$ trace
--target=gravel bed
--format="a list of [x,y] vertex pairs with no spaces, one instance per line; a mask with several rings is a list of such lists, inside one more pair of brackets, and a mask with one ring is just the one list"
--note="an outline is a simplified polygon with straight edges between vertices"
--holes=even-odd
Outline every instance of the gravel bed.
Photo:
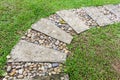
[[50,76],[55,74],[59,74],[64,71],[62,70],[63,68],[63,64],[57,63],[41,63],[27,62],[20,62],[18,63],[9,63],[8,62],[7,67],[6,71],[7,69],[7,74],[4,79],[5,80],[13,80],[27,78],[34,78],[40,76]]
[[72,11],[78,15],[81,20],[85,22],[85,24],[91,27],[94,27],[98,25],[86,12],[82,9],[72,9],[74,10],[70,10]]
[[70,52],[67,47],[66,44],[66,43],[60,41],[54,38],[48,36],[40,32],[30,29],[24,34],[26,35],[21,38],[24,40],[26,40],[33,43],[45,46],[45,47],[60,51],[65,53],[70,54]]
[[100,11],[102,13],[108,17],[111,21],[116,22],[120,22],[120,19],[115,15],[108,10],[102,6],[99,6],[98,8]]
[[69,26],[70,25],[66,23],[59,15],[55,14],[52,15],[48,17],[50,18],[47,19],[51,20],[52,24],[53,23],[60,28],[66,32],[72,35],[75,35],[77,33]]

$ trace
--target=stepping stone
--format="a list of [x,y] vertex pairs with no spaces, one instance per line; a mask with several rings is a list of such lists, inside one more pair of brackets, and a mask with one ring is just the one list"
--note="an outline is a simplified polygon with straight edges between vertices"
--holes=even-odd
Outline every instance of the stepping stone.
[[58,11],[57,14],[71,26],[77,33],[80,33],[84,31],[89,29],[89,26],[86,25],[85,22],[80,19],[76,14],[69,10],[61,10],[63,11]]
[[96,21],[96,22],[99,26],[103,26],[108,25],[113,23],[109,18],[102,13],[100,11],[97,7],[86,7],[88,8],[83,8],[83,10],[85,10],[88,15],[94,20]]
[[11,62],[65,62],[66,60],[66,56],[68,56],[64,53],[62,53],[58,51],[51,49],[41,46],[39,46],[39,45],[27,42],[27,41],[22,40],[12,49],[11,54],[11,59],[7,61],[9,62],[13,61]]
[[36,23],[32,25],[32,29],[37,30],[35,31],[39,31],[47,35],[59,40],[66,43],[70,44],[73,38],[72,36],[59,28],[55,25],[56,24],[51,23],[51,21],[47,19],[42,19]]
[[69,76],[66,74],[62,73],[60,74],[56,74],[49,76],[43,76],[39,77],[39,76],[35,78],[30,78],[18,79],[15,80],[69,80]]
[[69,76],[64,74],[65,73],[60,73],[62,74],[55,74],[50,76],[46,76],[35,78],[37,79],[31,79],[34,80],[69,80]]
[[120,5],[108,5],[104,6],[105,8],[114,14],[120,19]]

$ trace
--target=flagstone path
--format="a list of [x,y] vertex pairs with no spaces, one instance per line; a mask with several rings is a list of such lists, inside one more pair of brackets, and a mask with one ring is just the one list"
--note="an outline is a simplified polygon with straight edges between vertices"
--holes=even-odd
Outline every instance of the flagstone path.
[[66,74],[64,74],[63,68],[65,67],[64,64],[68,55],[71,53],[68,49],[66,45],[71,43],[71,42],[73,38],[72,36],[76,34],[78,34],[87,30],[93,27],[98,26],[104,26],[119,22],[120,22],[120,4],[116,5],[107,5],[95,7],[83,7],[79,9],[63,10],[59,11],[52,15],[47,18],[42,19],[35,23],[31,26],[31,29],[28,29],[28,30],[18,43],[14,47],[11,52],[7,57],[8,61],[7,66],[6,72],[7,70],[7,74],[3,80],[69,80],[69,76]]

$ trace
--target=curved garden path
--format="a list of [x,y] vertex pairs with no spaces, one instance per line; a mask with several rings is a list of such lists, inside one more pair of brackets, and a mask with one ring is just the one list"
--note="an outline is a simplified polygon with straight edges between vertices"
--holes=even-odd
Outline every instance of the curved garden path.
[[5,76],[4,80],[52,80],[69,80],[69,76],[67,74],[63,73],[64,62],[66,61],[67,56],[71,53],[68,49],[66,45],[66,44],[70,44],[73,38],[73,35],[82,33],[83,32],[93,27],[98,26],[104,26],[119,22],[120,22],[120,4],[116,5],[109,5],[94,7],[84,7],[79,9],[63,10],[59,11],[52,15],[47,18],[41,19],[37,22],[32,25],[30,30],[29,28],[28,30],[18,43],[12,50],[10,54],[10,55],[7,56],[8,60],[7,67],[7,76]]

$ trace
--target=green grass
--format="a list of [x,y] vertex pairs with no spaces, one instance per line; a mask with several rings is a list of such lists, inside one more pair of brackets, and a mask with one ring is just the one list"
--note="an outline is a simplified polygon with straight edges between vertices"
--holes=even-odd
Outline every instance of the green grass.
[[0,74],[1,76],[4,72],[4,67],[6,63],[6,57],[10,52],[13,46],[17,43],[20,38],[25,32],[29,27],[30,29],[31,24],[35,22],[41,18],[49,16],[51,14],[55,13],[55,11],[63,9],[76,8],[78,8],[84,6],[89,6],[94,5],[94,6],[106,4],[112,3],[115,4],[120,3],[120,0],[0,0]]
[[115,61],[120,59],[120,24],[114,24],[116,25],[111,25],[106,27],[100,28],[94,28],[87,31],[79,35],[75,36],[73,41],[72,41],[71,45],[68,46],[71,51],[72,51],[73,55],[69,58],[68,59],[66,63],[66,71],[70,76],[70,80],[116,80],[120,79],[120,74],[119,74],[113,69],[112,65]]

